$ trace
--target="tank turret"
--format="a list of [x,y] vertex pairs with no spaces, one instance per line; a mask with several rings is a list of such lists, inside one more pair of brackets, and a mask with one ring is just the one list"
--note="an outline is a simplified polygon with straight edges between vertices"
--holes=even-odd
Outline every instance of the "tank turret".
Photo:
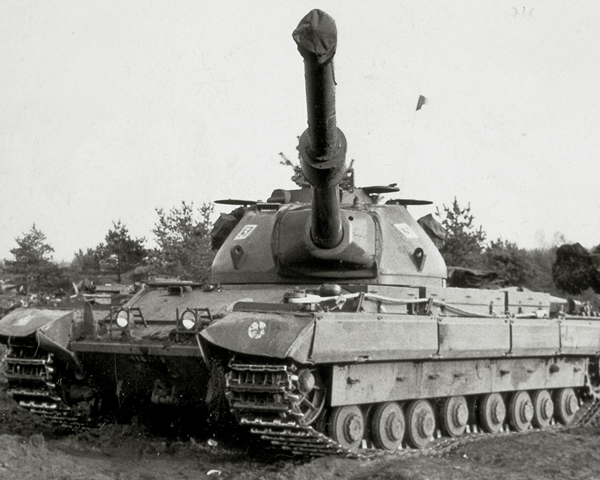
[[337,45],[337,33],[334,20],[322,11],[314,9],[300,21],[292,36],[304,61],[308,127],[300,137],[299,150],[303,175],[310,185],[298,190],[275,190],[266,202],[254,202],[239,200],[225,200],[217,203],[244,205],[244,213],[227,227],[229,234],[216,255],[212,268],[212,281],[220,284],[269,283],[318,283],[325,281],[399,286],[430,285],[443,286],[446,276],[446,266],[439,252],[428,236],[406,209],[412,201],[400,200],[379,204],[379,194],[397,192],[396,186],[384,186],[357,188],[346,183],[348,169],[346,162],[347,142],[336,121],[334,62]]

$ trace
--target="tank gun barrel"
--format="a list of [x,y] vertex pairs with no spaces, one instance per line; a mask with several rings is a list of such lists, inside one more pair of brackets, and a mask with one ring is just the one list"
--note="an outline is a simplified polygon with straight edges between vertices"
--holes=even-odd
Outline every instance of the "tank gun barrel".
[[324,12],[314,9],[303,18],[293,33],[293,37],[304,60],[307,104],[308,127],[301,137],[299,145],[302,167],[304,175],[314,188],[312,207],[311,234],[312,240],[317,247],[327,249],[333,248],[340,244],[343,238],[343,231],[339,200],[339,184],[346,172],[345,158],[347,147],[345,137],[336,124],[335,93],[335,82],[333,60],[337,45],[337,32],[334,20]]

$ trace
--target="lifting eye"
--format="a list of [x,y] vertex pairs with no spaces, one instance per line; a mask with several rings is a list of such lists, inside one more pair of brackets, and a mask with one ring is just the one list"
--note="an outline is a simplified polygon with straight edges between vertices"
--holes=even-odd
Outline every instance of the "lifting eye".
[[413,260],[418,270],[421,271],[423,268],[425,262],[426,256],[423,249],[419,247],[414,250],[414,251],[412,255]]

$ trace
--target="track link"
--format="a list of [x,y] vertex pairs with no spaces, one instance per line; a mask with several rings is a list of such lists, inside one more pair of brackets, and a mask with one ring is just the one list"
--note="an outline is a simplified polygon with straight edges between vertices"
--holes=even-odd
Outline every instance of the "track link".
[[406,448],[393,451],[378,450],[366,448],[355,450],[349,450],[312,426],[305,424],[306,415],[302,408],[303,397],[299,391],[295,367],[285,365],[249,364],[232,361],[229,366],[229,371],[226,375],[226,395],[232,411],[241,425],[270,444],[271,448],[291,454],[316,457],[331,455],[339,455],[351,458],[371,458],[384,455],[409,456],[440,456],[451,452],[462,446],[482,440],[515,435],[525,435],[545,431],[554,431],[592,425],[600,422],[600,401],[593,399],[581,404],[573,422],[567,426],[556,423],[544,429],[531,428],[523,432],[515,432],[507,430],[494,434],[473,432],[454,438],[445,437],[433,440],[425,449],[414,449]]

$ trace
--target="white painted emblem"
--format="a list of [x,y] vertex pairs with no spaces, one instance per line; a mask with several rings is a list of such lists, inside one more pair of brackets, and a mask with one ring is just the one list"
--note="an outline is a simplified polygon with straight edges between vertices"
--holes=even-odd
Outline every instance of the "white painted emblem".
[[248,330],[248,334],[250,338],[254,339],[258,339],[262,337],[263,337],[266,332],[266,325],[264,322],[260,321],[255,321],[249,326]]
[[250,236],[250,234],[254,231],[257,226],[256,224],[250,224],[252,225],[247,225],[242,228],[242,229],[235,238],[235,240],[241,240],[245,239]]
[[398,224],[394,224],[395,228],[396,228],[407,238],[415,239],[419,237],[418,236],[406,223],[400,223]]

